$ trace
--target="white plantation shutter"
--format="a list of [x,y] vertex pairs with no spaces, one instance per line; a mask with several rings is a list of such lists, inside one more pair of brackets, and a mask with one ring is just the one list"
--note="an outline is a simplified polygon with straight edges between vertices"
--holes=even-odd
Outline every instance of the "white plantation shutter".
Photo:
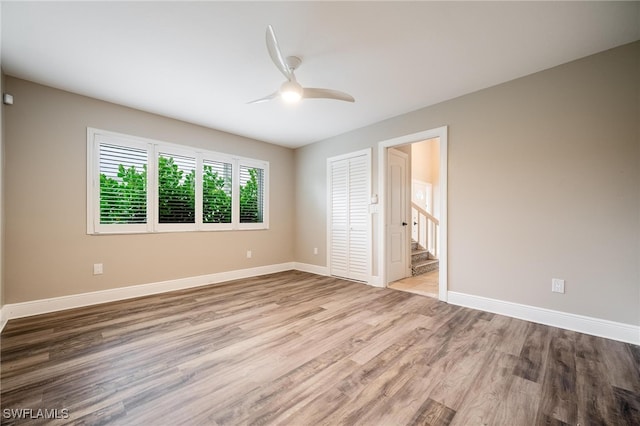
[[330,271],[331,275],[362,281],[367,281],[369,277],[369,259],[370,255],[369,240],[369,205],[370,183],[370,155],[361,154],[352,157],[331,161],[329,168],[330,219],[329,217]]
[[[158,172],[158,224],[182,224],[187,223],[194,224],[196,215],[195,210],[195,184],[196,158],[190,156],[180,155],[170,152],[160,151],[158,155],[158,160],[157,164]],[[164,168],[170,172],[163,172],[162,164],[167,164]]]
[[217,161],[205,159],[203,162],[203,223],[231,223],[232,217],[232,190],[233,166],[231,163],[223,161]]
[[[241,190],[240,198],[240,223],[262,223],[264,219],[265,196],[264,198],[265,190],[264,179],[265,173],[264,169],[257,167],[252,167],[244,165],[240,165],[239,170],[239,178]],[[245,202],[243,195],[243,191],[250,192],[252,196],[250,198],[251,202]]]
[[87,234],[129,233],[269,229],[269,162],[205,150],[91,128],[87,128]]
[[136,224],[147,224],[147,193],[146,168],[148,157],[148,150],[129,146],[123,146],[101,142],[98,146],[98,160],[99,178],[98,184],[99,220],[99,225]]

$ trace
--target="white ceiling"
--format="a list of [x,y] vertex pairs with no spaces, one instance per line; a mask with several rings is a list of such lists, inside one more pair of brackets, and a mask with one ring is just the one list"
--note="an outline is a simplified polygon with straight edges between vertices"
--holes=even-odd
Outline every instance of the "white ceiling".
[[[65,90],[288,147],[298,147],[433,104],[640,39],[640,2],[208,2],[6,2],[2,2],[2,69],[7,74]],[[249,105],[245,103],[276,91],[284,79],[270,60],[265,45],[266,25],[273,24],[284,55],[297,55],[304,59],[296,74],[302,86],[331,88],[348,92],[356,98],[356,103],[311,99],[292,107],[277,101]]]

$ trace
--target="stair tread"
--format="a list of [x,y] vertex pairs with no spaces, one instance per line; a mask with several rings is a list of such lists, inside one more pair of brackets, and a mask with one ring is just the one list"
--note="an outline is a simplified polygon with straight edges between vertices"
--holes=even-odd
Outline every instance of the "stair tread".
[[437,263],[439,262],[439,259],[428,259],[414,264],[411,266],[417,267],[421,266],[426,265]]
[[427,249],[415,249],[417,250],[412,250],[411,254],[413,255],[417,254],[421,254],[429,252],[429,250]]

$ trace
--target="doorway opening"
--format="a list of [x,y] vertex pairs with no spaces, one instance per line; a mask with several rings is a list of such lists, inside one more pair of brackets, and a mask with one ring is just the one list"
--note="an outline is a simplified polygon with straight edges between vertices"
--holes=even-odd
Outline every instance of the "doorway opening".
[[384,193],[381,201],[385,204],[381,209],[381,229],[385,230],[381,236],[384,240],[380,265],[385,269],[382,271],[383,283],[387,287],[433,297],[446,301],[447,289],[446,223],[447,155],[447,129],[444,127],[380,143],[379,147],[380,187]]

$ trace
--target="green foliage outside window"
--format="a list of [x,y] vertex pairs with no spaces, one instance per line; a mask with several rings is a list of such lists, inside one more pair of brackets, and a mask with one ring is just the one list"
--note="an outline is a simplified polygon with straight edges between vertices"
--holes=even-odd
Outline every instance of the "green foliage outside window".
[[259,190],[257,178],[258,173],[258,169],[248,169],[250,178],[245,185],[240,187],[240,223],[258,223],[262,222],[262,212],[259,205]]
[[[117,179],[100,174],[100,219],[102,224],[125,223],[146,223],[147,211],[146,201],[147,185],[147,170],[145,165],[141,171],[132,166],[126,169],[121,163],[118,168]],[[178,167],[173,158],[160,156],[158,164],[158,210],[160,223],[195,223],[195,170],[185,172]],[[203,223],[231,223],[232,201],[230,192],[231,178],[222,176],[210,166],[203,165]],[[240,185],[240,223],[262,223],[262,214],[258,176],[259,169],[249,169],[249,179],[244,185]]]
[[203,171],[203,223],[231,223],[232,210],[231,187],[231,178],[222,176],[210,166],[204,164]]
[[146,223],[147,214],[146,207],[146,196],[147,170],[145,165],[142,171],[137,171],[134,165],[126,169],[121,163],[118,167],[117,179],[108,177],[104,174],[100,174],[100,221],[104,224],[127,223]]
[[186,173],[178,167],[173,158],[169,157],[159,156],[158,167],[158,201],[159,223],[195,223],[195,169]]

